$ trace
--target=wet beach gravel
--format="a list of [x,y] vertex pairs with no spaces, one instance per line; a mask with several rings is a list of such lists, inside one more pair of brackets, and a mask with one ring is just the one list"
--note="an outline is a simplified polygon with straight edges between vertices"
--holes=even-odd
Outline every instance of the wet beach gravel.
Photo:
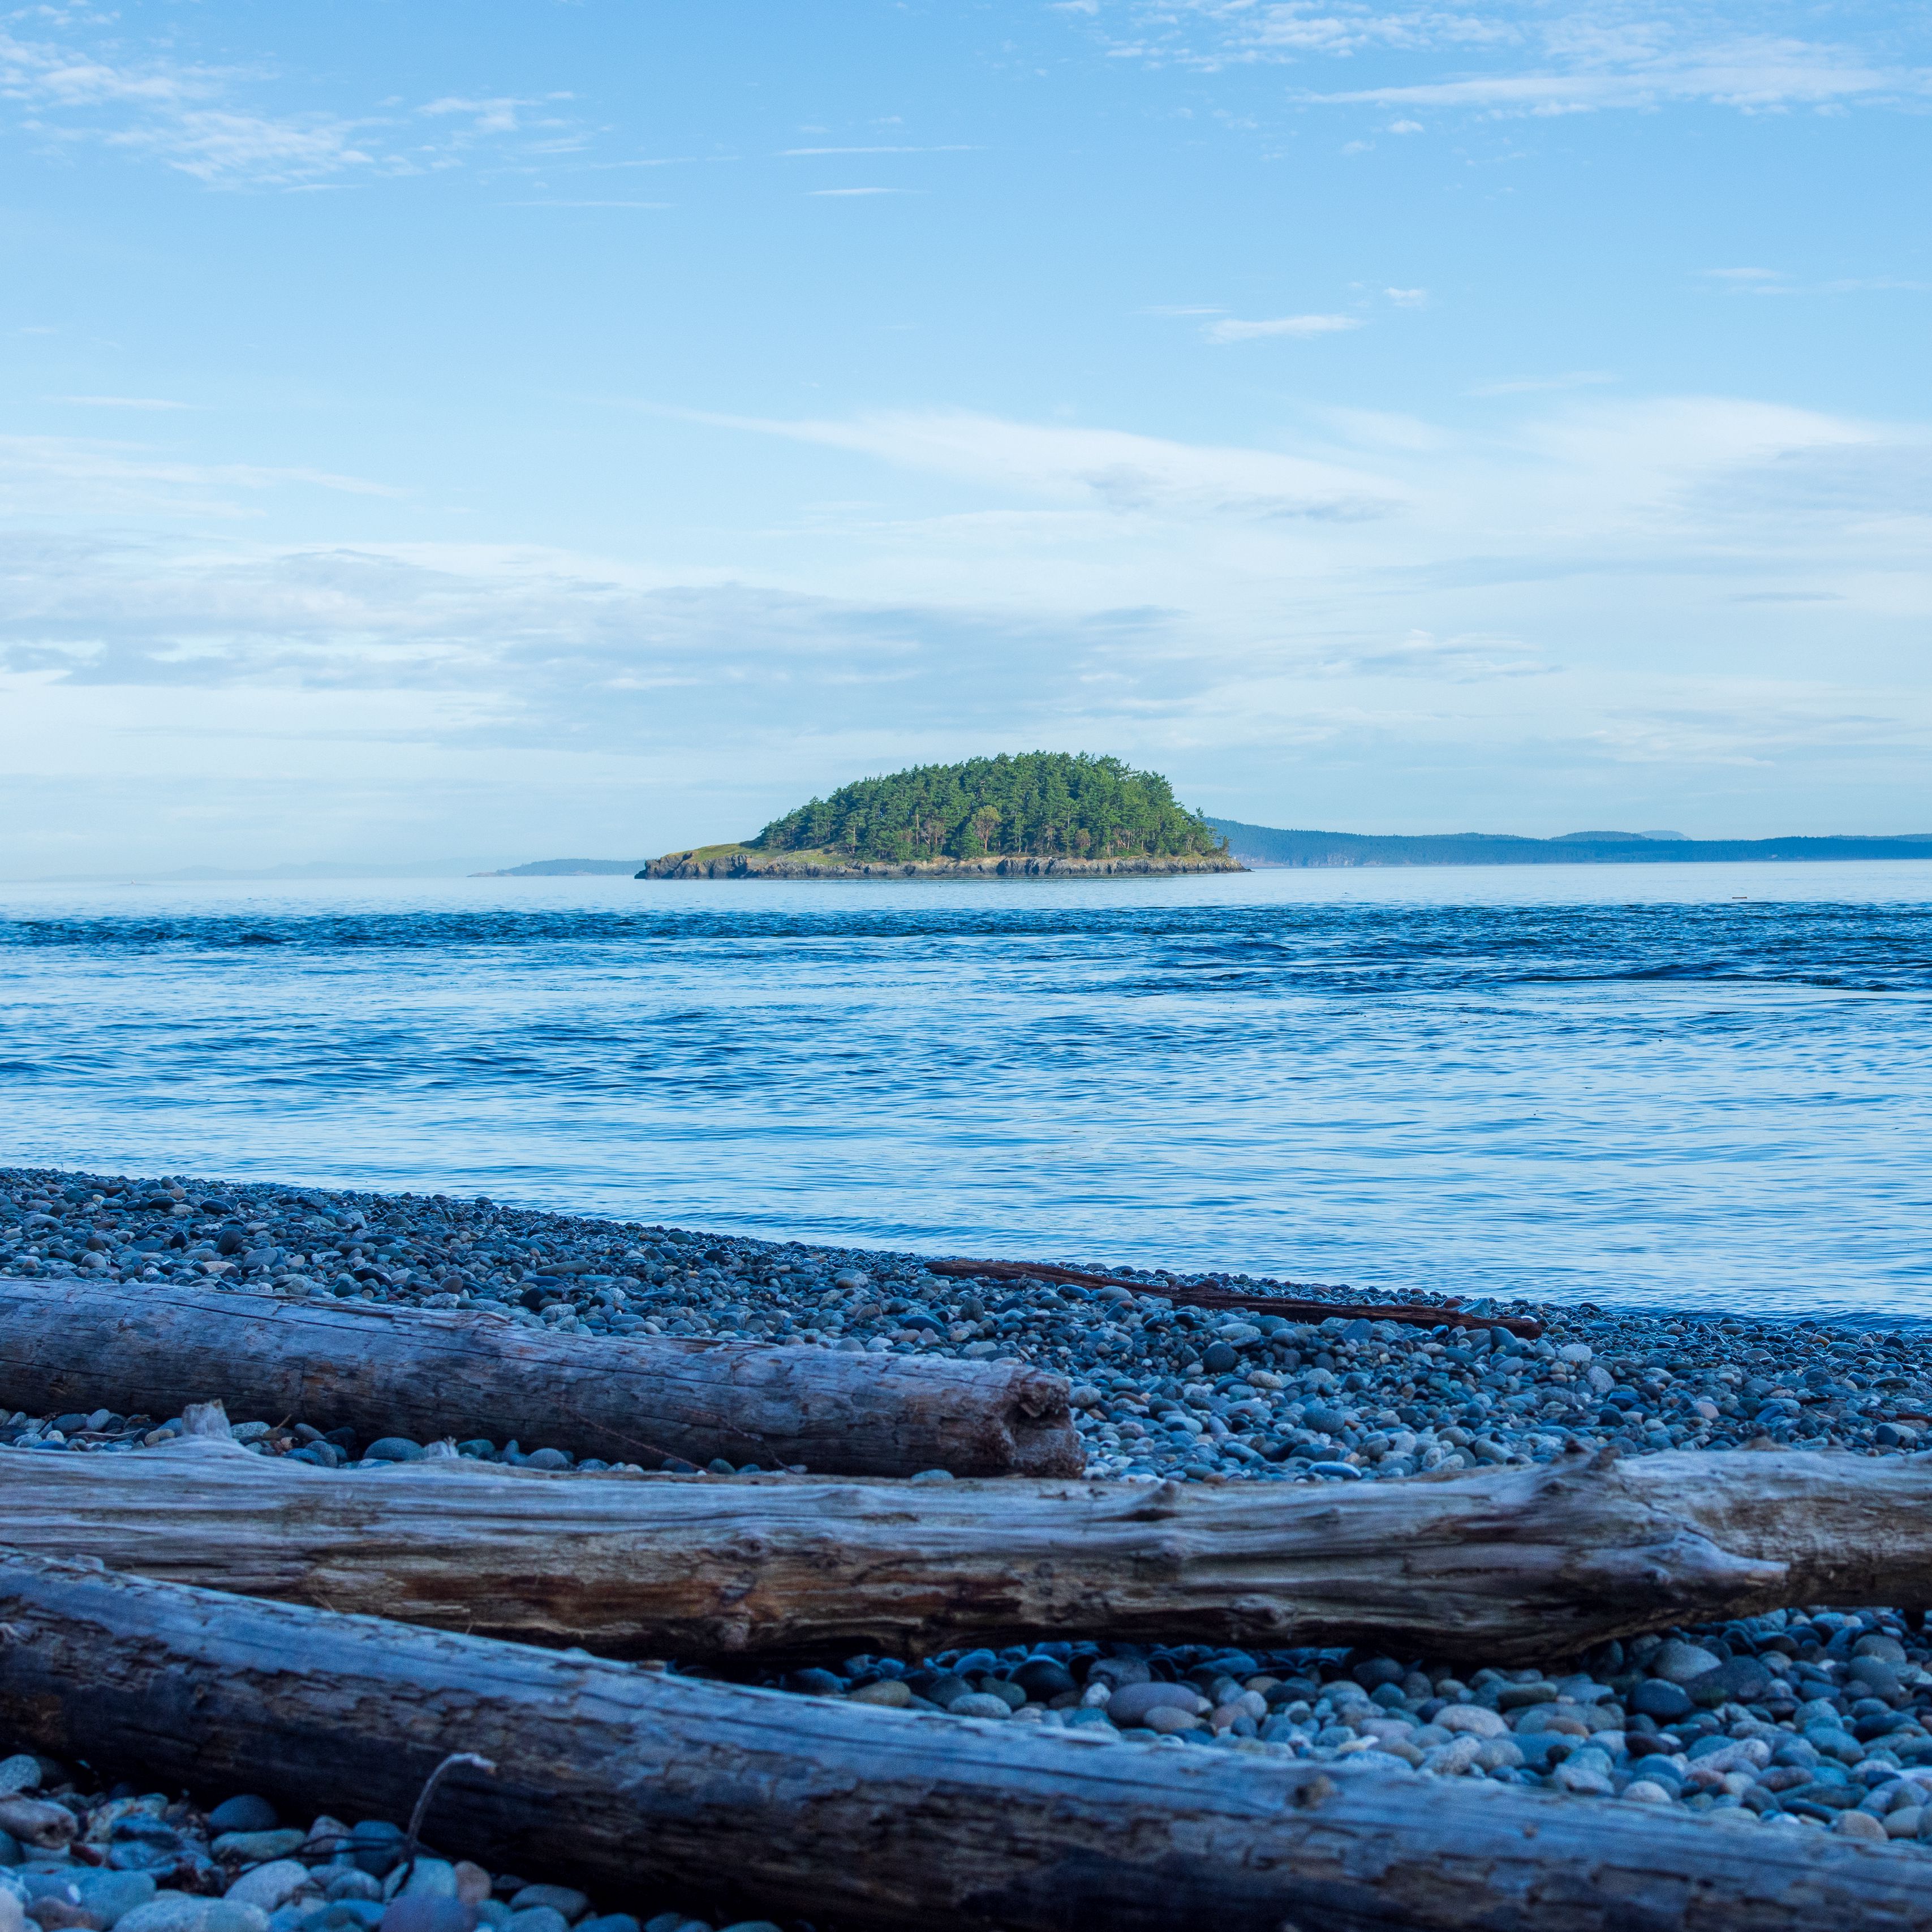
[[[0,1274],[327,1295],[424,1306],[500,1306],[514,1320],[569,1334],[732,1336],[847,1351],[1024,1360],[1068,1377],[1092,1477],[1124,1481],[1331,1484],[1552,1459],[1612,1444],[1621,1452],[1792,1447],[1888,1457],[1912,1454],[1932,1422],[1932,1341],[1909,1334],[1514,1302],[1466,1314],[1532,1317],[1544,1332],[1526,1342],[1496,1326],[1417,1328],[1352,1312],[1316,1322],[1268,1312],[1270,1292],[1360,1306],[1394,1298],[1233,1276],[1159,1277],[1077,1255],[1034,1258],[1137,1282],[1203,1286],[1253,1298],[1244,1308],[1208,1311],[1131,1291],[934,1276],[922,1256],[745,1238],[506,1208],[486,1200],[0,1169]],[[1341,1763],[1354,1774],[1479,1778],[1597,1800],[1688,1808],[1719,1826],[1832,1832],[1932,1850],[1932,1656],[1920,1614],[1808,1605],[1742,1621],[1657,1634],[1522,1670],[1344,1649],[1233,1652],[1205,1646],[1054,1644],[918,1658],[854,1657],[742,1682],[999,1723],[1077,1727],[1168,1752],[1203,1748]],[[352,1932],[382,1904],[353,1876],[306,1880],[262,1922],[117,1921],[106,1906],[40,1906],[35,1870],[80,1872],[67,1859],[0,1838],[0,1896],[22,1889],[44,1932],[69,1924],[167,1932]],[[234,1419],[233,1434],[258,1454],[368,1469],[451,1454],[551,1468],[604,1469],[564,1442],[364,1441],[318,1417]],[[126,1454],[184,1428],[183,1419],[95,1412],[46,1417],[0,1412],[0,1443],[16,1453]],[[82,1798],[113,1774],[39,1762],[41,1788],[98,1822]],[[188,1798],[118,1790],[113,1803],[194,1837]],[[524,1932],[564,1932],[532,1918],[494,1877],[482,1914]],[[213,1840],[188,1890],[206,1903],[234,1878]],[[686,1922],[647,1898],[598,1902],[662,1932]],[[424,1883],[455,1888],[450,1867],[429,1861]]]

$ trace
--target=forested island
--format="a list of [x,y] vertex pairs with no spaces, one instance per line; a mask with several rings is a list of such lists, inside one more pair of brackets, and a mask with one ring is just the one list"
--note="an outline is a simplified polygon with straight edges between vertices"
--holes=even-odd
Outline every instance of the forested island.
[[638,878],[802,878],[1146,876],[1242,870],[1208,820],[1178,804],[1167,779],[1108,756],[1036,752],[926,766],[856,782],[772,821],[752,839],[670,853],[644,866]]

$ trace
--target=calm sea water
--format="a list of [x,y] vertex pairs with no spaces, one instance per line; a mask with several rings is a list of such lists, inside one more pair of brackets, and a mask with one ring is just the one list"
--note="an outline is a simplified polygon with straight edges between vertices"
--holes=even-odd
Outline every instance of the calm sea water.
[[0,1161],[448,1192],[762,1234],[959,1253],[1220,1268],[1372,1286],[1685,1308],[1932,1319],[1932,866],[1888,865],[1292,872],[1151,884],[793,886],[574,880],[284,887],[0,887]]

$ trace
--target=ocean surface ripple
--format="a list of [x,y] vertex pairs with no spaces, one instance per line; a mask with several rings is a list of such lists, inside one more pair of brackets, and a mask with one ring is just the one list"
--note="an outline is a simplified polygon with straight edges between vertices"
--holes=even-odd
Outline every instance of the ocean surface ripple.
[[1386,1288],[1834,1318],[1932,1319],[1931,1069],[1932,866],[1610,868],[1288,874],[1123,884],[773,885],[493,880],[397,886],[0,887],[0,1096],[7,1161],[454,1192],[758,1234],[955,1253],[1226,1269]]

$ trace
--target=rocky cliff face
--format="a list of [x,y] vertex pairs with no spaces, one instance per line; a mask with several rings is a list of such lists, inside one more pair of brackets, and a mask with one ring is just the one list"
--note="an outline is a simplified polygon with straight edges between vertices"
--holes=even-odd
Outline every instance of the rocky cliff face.
[[1224,855],[1129,858],[1103,860],[1013,856],[934,862],[827,863],[782,854],[768,855],[741,848],[696,848],[654,860],[634,876],[640,879],[978,879],[1157,876],[1237,872],[1246,869],[1236,859]]

